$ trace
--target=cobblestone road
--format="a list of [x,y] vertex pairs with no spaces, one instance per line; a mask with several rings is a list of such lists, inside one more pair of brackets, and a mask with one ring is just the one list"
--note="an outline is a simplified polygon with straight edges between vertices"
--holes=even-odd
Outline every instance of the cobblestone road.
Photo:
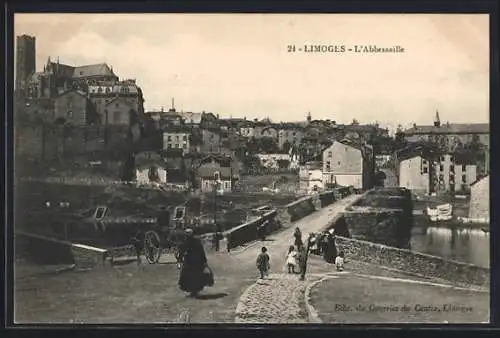
[[288,229],[270,237],[266,242],[250,246],[243,251],[233,253],[234,257],[246,261],[254,262],[263,244],[268,248],[271,259],[271,269],[277,273],[271,273],[268,279],[259,280],[248,288],[242,295],[237,306],[235,322],[240,323],[308,323],[308,316],[305,301],[305,289],[312,283],[321,278],[321,275],[308,274],[305,281],[299,281],[299,276],[286,274],[278,272],[284,264],[287,247],[293,243],[293,232],[296,226],[300,228],[304,236],[311,232],[317,232],[323,229],[335,216],[356,199],[360,195],[352,195],[326,208],[304,218]]
[[298,275],[278,274],[271,274],[267,279],[259,280],[245,291],[241,298],[236,311],[236,323],[308,323],[308,315],[305,303],[305,289],[311,283],[319,279],[317,276],[309,276],[307,280],[303,281],[298,281]]

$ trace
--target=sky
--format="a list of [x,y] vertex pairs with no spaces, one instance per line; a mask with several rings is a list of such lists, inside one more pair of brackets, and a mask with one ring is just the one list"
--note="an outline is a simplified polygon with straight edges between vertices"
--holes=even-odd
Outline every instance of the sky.
[[[73,66],[105,62],[111,65],[119,78],[136,78],[144,93],[146,111],[170,108],[174,97],[176,110],[199,112],[204,111],[217,113],[222,117],[270,118],[274,121],[301,121],[309,111],[314,119],[329,119],[348,124],[354,117],[361,123],[378,123],[391,129],[398,125],[432,124],[437,109],[442,121],[453,123],[489,123],[489,17],[485,14],[51,14],[16,14],[14,20],[14,35],[28,34],[36,37],[37,70],[41,71],[49,56],[53,59]],[[297,49],[305,45],[343,45],[351,49],[355,45],[400,46],[406,50],[402,53],[325,53],[287,52],[287,45],[295,45]]]

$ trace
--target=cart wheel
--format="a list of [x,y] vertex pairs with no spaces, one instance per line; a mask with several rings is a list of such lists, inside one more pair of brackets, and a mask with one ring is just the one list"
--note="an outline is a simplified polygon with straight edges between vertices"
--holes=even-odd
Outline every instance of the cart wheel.
[[144,244],[144,252],[146,259],[150,264],[154,264],[158,263],[161,254],[160,239],[158,234],[154,231],[149,231],[145,233]]

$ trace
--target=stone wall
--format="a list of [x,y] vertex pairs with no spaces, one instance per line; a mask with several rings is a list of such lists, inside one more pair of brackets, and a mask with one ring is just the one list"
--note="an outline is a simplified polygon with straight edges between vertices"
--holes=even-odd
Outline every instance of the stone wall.
[[411,240],[411,232],[413,225],[413,204],[410,191],[406,189],[394,188],[376,188],[368,191],[350,207],[344,212],[345,222],[351,238],[359,239],[391,246],[402,248],[408,248]]
[[74,264],[79,268],[89,268],[103,265],[107,255],[107,251],[103,249],[68,242],[54,239],[43,236],[21,232],[15,233],[15,249],[16,255],[21,255],[26,259],[35,263],[51,265],[56,264]]
[[346,262],[350,259],[383,266],[426,277],[431,277],[453,282],[463,285],[471,285],[489,287],[490,283],[490,270],[469,264],[446,260],[442,258],[412,251],[354,239],[337,236],[336,238],[337,248],[345,252],[346,256]]
[[470,207],[469,214],[469,218],[476,219],[490,219],[490,194],[489,187],[490,185],[489,176],[486,176],[471,186]]
[[[234,248],[255,240],[257,239],[257,227],[263,223],[267,220],[270,220],[269,225],[268,232],[274,232],[283,226],[277,221],[276,217],[278,213],[277,210],[272,210],[262,216],[229,230],[224,233],[224,241],[225,247],[221,246],[221,250],[230,250]],[[213,238],[213,234],[212,237],[208,238],[206,241],[210,242],[210,239]]]
[[[354,191],[348,187],[341,187],[333,190],[309,196],[304,197],[298,200],[288,204],[281,208],[269,212],[264,215],[230,230],[224,233],[224,238],[220,246],[221,250],[225,248],[230,250],[237,247],[257,239],[257,225],[261,224],[266,220],[271,220],[270,225],[269,232],[273,232],[290,227],[292,223],[305,217],[316,211],[329,205],[340,199],[349,195]],[[204,239],[205,247],[211,247],[208,243],[210,243],[210,239]]]

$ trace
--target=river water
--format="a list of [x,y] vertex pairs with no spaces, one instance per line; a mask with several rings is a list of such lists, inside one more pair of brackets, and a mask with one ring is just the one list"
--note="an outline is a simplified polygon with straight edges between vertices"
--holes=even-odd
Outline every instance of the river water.
[[414,227],[412,234],[411,247],[412,251],[420,252],[442,257],[446,259],[469,263],[482,267],[490,268],[490,235],[481,229],[455,228],[421,227]]

